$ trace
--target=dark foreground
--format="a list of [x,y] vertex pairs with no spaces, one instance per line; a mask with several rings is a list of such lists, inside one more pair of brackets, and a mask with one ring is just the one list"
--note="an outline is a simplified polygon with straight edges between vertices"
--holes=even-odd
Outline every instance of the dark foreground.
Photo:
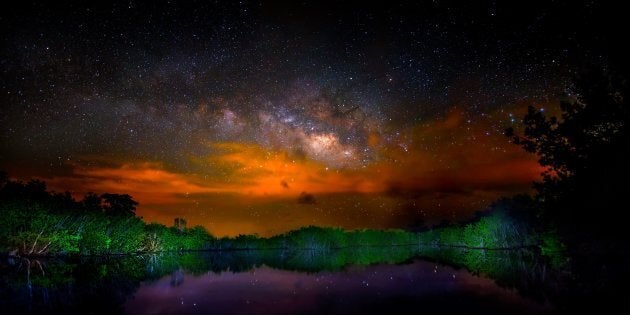
[[528,250],[497,251],[408,247],[375,247],[346,249],[330,251],[291,251],[273,250],[214,252],[198,252],[61,259],[46,259],[4,258],[0,264],[0,307],[9,314],[194,314],[390,314],[394,313],[465,314],[545,314],[568,313],[583,307],[624,314],[628,303],[622,299],[628,291],[596,292],[597,285],[614,285],[601,277],[586,292],[580,287],[581,281],[571,272],[570,263],[558,256],[556,261]]

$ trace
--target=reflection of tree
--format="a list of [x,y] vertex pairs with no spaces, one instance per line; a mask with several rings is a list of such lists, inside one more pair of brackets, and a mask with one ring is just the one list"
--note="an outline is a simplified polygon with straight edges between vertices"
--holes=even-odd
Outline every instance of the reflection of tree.
[[31,280],[31,269],[36,267],[40,271],[42,276],[45,276],[45,273],[41,263],[39,260],[32,260],[27,258],[19,259],[20,263],[18,269],[25,269],[26,273],[26,283],[25,285],[27,293],[28,299],[28,303],[29,309],[32,309],[33,299],[33,284]]
[[174,287],[176,286],[180,286],[184,281],[184,271],[182,268],[178,268],[171,273],[171,278],[170,285]]
[[487,275],[503,286],[518,288],[524,294],[536,297],[541,300],[554,298],[554,285],[561,281],[559,274],[544,258],[532,251],[492,251],[410,246],[371,247],[319,250],[247,250],[215,252],[161,254],[107,258],[92,258],[61,260],[42,260],[40,264],[31,261],[29,269],[25,259],[21,263],[14,259],[12,264],[0,263],[0,268],[10,271],[0,274],[0,284],[6,284],[0,292],[9,305],[6,309],[22,309],[29,304],[39,312],[63,309],[71,313],[121,313],[123,303],[137,290],[141,282],[170,277],[170,284],[174,286],[182,285],[186,274],[201,275],[209,272],[245,272],[264,265],[274,268],[301,272],[342,271],[350,265],[394,264],[407,263],[419,255],[445,264],[466,268],[472,272]]
[[493,279],[500,285],[504,287],[516,288],[523,295],[535,299],[540,302],[557,302],[561,295],[565,294],[561,284],[568,281],[567,276],[562,269],[554,268],[549,262],[548,258],[538,255],[535,251],[527,250],[512,250],[508,251],[496,250],[474,250],[458,248],[435,248],[425,248],[422,252],[422,256],[433,259],[444,264],[463,267],[475,274],[480,274]]

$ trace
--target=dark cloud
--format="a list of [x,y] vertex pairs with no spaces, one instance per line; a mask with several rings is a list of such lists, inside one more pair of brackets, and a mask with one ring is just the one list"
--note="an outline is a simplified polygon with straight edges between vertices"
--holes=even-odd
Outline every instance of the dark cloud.
[[306,192],[301,192],[297,200],[298,203],[301,204],[316,204],[317,202],[315,196],[311,194]]

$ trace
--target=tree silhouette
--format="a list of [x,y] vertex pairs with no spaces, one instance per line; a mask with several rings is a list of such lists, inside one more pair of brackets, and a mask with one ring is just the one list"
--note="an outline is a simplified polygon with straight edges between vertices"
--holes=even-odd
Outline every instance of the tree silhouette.
[[0,169],[0,189],[4,188],[5,185],[9,182],[8,173],[5,171],[1,171]]
[[24,187],[24,192],[27,197],[33,200],[41,201],[45,201],[50,198],[51,195],[47,192],[47,186],[45,182],[37,179],[32,179],[28,181]]
[[174,226],[181,234],[184,230],[185,231],[187,223],[186,219],[177,217],[177,218],[174,219]]
[[539,157],[539,163],[547,168],[543,175],[542,181],[535,184],[537,199],[542,205],[543,215],[555,223],[581,235],[608,233],[621,226],[612,227],[620,222],[621,212],[618,205],[624,204],[630,190],[626,182],[630,174],[628,161],[630,161],[628,127],[630,123],[630,111],[627,100],[629,84],[627,79],[622,75],[597,71],[588,71],[577,79],[575,85],[577,97],[573,102],[563,102],[559,105],[562,112],[560,119],[554,116],[548,117],[542,109],[536,109],[530,106],[523,122],[525,127],[522,135],[516,135],[513,129],[506,130],[506,135],[529,152],[536,153]]
[[83,209],[90,212],[99,212],[103,211],[103,209],[102,205],[103,201],[102,197],[92,192],[88,192],[84,197],[81,202]]
[[126,194],[114,194],[106,193],[101,195],[101,197],[103,200],[103,208],[104,212],[111,215],[120,216],[135,216],[136,207],[138,204],[130,195]]
[[81,204],[77,202],[69,191],[65,191],[64,193],[50,193],[50,197],[48,203],[51,208],[55,209],[59,212],[69,212],[76,211],[81,209]]

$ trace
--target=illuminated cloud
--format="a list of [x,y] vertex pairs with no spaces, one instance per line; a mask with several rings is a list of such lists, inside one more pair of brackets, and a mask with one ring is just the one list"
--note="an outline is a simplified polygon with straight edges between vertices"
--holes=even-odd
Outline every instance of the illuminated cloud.
[[[435,120],[429,123],[414,126],[401,132],[399,138],[390,141],[389,145],[382,148],[380,152],[382,156],[378,167],[388,183],[389,189],[396,191],[464,191],[485,190],[510,191],[527,189],[534,180],[538,178],[543,170],[537,162],[535,156],[525,153],[518,147],[510,143],[504,135],[501,127],[497,127],[491,117],[475,121],[465,120],[465,113],[457,108],[453,108],[444,118]],[[497,116],[503,113],[492,113],[487,116]]]
[[[452,219],[452,215],[464,216],[482,208],[500,196],[526,191],[542,170],[535,159],[507,141],[496,124],[497,116],[510,117],[508,113],[491,112],[486,119],[468,120],[464,111],[454,107],[445,115],[426,123],[366,134],[365,146],[370,149],[371,159],[363,159],[356,146],[343,143],[335,132],[307,132],[259,111],[259,116],[282,131],[275,134],[276,145],[258,142],[201,140],[206,153],[189,156],[189,165],[195,172],[186,172],[165,163],[144,161],[126,162],[122,159],[92,156],[93,163],[69,163],[69,174],[45,178],[54,190],[72,190],[78,198],[87,191],[128,193],[140,202],[139,212],[146,220],[170,223],[174,216],[186,216],[220,234],[231,235],[248,232],[273,234],[308,224],[340,225],[350,228],[365,226],[390,227],[403,225],[421,216]],[[197,115],[237,129],[247,127],[240,115],[226,108],[212,112],[197,108]],[[302,192],[315,196],[316,203],[299,203]]]
[[87,192],[93,192],[102,193],[107,192],[128,193],[145,205],[158,204],[170,204],[182,202],[180,196],[189,194],[227,192],[226,188],[202,182],[195,176],[170,172],[166,170],[158,163],[151,163],[145,162],[124,164],[114,167],[74,167],[72,176],[54,177],[47,179],[49,185],[55,189],[72,191],[80,196]]
[[[236,192],[254,195],[297,195],[304,191],[315,193],[363,192],[377,192],[383,189],[378,182],[366,175],[364,171],[352,170],[337,170],[329,168],[326,164],[310,159],[295,159],[289,152],[277,150],[268,150],[254,144],[228,143],[212,143],[212,147],[219,152],[201,161],[210,168],[221,169],[225,170],[225,179],[234,185],[238,185]],[[322,146],[320,150],[328,150]]]

